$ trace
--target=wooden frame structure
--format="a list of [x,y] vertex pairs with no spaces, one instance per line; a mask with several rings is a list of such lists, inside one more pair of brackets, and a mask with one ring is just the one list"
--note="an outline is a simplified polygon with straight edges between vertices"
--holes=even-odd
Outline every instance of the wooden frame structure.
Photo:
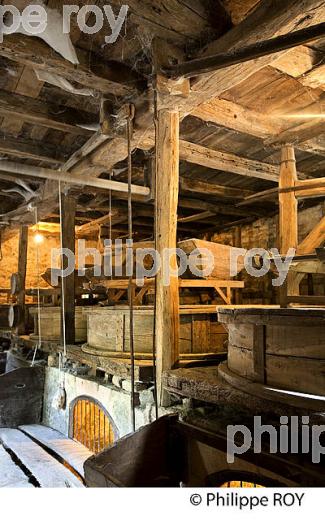
[[[295,154],[293,146],[287,146],[282,149],[282,156],[279,183],[280,228],[280,251],[282,255],[287,255],[290,248],[294,249],[298,257],[301,255],[309,255],[315,252],[315,249],[323,244],[325,240],[325,215],[320,221],[302,242],[298,244],[298,200],[301,198],[307,198],[325,195],[325,180],[322,178],[309,180],[298,180],[297,176],[296,167]],[[286,307],[288,304],[325,305],[325,297],[311,296],[300,296],[299,286],[304,276],[302,273],[290,271],[286,280],[280,291],[280,302],[282,307]]]

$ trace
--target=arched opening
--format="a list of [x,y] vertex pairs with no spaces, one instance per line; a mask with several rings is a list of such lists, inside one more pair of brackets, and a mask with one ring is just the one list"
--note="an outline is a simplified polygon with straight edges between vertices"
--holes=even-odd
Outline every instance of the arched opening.
[[107,448],[113,444],[117,438],[117,430],[111,418],[106,410],[99,402],[92,398],[87,396],[80,396],[71,403],[70,412],[70,437],[84,445],[92,452],[96,454]]
[[226,488],[254,488],[277,487],[285,487],[282,483],[276,480],[248,471],[227,470],[221,471],[211,475],[207,479],[207,486]]

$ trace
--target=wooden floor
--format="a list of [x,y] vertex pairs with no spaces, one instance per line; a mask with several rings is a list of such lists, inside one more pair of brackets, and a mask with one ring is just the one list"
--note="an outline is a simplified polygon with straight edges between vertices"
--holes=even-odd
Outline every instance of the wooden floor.
[[18,429],[0,428],[0,487],[41,487],[48,488],[71,487],[84,487],[82,479],[84,475],[83,465],[86,459],[93,454],[79,443],[64,436],[55,430],[41,425],[25,425]]

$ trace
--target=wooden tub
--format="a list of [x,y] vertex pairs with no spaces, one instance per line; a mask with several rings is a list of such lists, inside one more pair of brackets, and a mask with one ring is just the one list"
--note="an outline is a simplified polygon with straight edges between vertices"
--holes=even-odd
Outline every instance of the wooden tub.
[[325,396],[325,309],[312,309],[294,308],[290,309],[268,308],[233,308],[220,308],[218,312],[218,320],[228,328],[229,334],[227,373],[235,374],[248,381],[284,390],[319,396]]
[[[222,353],[226,351],[227,334],[223,326],[217,322],[216,306],[189,307],[185,306],[180,308],[180,354],[196,357],[202,354]],[[113,353],[124,354],[130,352],[129,333],[129,308],[125,306],[115,306],[117,307],[89,308],[84,312],[87,316],[87,344],[82,347],[85,352],[100,355],[108,356]],[[134,346],[136,354],[150,357],[152,353],[153,343],[154,311],[152,306],[134,307]]]
[[[41,327],[42,339],[48,341],[60,341],[61,337],[61,307],[41,307]],[[76,342],[81,343],[85,342],[87,338],[87,319],[83,311],[84,311],[85,307],[76,307],[75,316],[75,324]],[[38,337],[38,308],[31,308],[30,313],[34,319],[34,332],[30,337]]]

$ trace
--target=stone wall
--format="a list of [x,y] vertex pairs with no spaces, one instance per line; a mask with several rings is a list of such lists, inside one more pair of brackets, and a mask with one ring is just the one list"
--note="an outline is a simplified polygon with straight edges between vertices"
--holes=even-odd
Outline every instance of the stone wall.
[[[118,438],[122,437],[132,432],[131,421],[131,397],[130,392],[118,387],[111,383],[100,382],[96,380],[86,377],[76,376],[69,373],[64,373],[67,402],[65,410],[59,410],[55,405],[55,398],[57,394],[61,377],[58,369],[54,367],[47,367],[46,370],[43,411],[43,424],[51,427],[66,435],[69,435],[69,422],[70,406],[75,398],[83,396],[88,396],[98,401],[106,409],[112,420],[116,428]],[[150,390],[138,391],[138,405],[136,408],[136,427],[138,428],[151,422],[155,417],[154,402]],[[160,414],[165,412],[161,410]]]
[[[35,242],[35,232],[29,229],[28,240],[27,269],[26,278],[26,288],[34,288],[39,286],[45,288],[49,286],[39,275],[45,272],[51,265],[51,258],[52,250],[60,247],[60,238],[58,233],[50,233],[42,232],[43,241],[39,246]],[[18,264],[18,252],[19,232],[17,231],[1,244],[0,265],[0,288],[10,288],[10,278],[12,273],[17,272]],[[86,241],[86,247],[92,248],[96,248],[97,244],[95,241]],[[88,256],[86,259],[87,264],[91,265],[95,262],[92,256]],[[0,303],[5,303],[6,297],[0,295]],[[78,242],[76,242],[76,251],[77,247]]]
[[[44,242],[37,247],[34,238],[35,233],[30,230],[28,238],[28,252],[27,261],[26,288],[37,287],[38,283],[38,265],[40,273],[42,273],[50,266],[51,252],[52,248],[56,248],[60,247],[59,242],[59,236],[52,234],[42,234],[44,237]],[[10,277],[12,273],[17,271],[18,263],[18,238],[19,236],[18,231],[14,235],[3,243],[1,247],[2,254],[0,257],[0,288],[10,288]],[[48,285],[41,279],[40,284],[41,287],[45,287]],[[39,260],[37,263],[37,248],[39,251]]]

